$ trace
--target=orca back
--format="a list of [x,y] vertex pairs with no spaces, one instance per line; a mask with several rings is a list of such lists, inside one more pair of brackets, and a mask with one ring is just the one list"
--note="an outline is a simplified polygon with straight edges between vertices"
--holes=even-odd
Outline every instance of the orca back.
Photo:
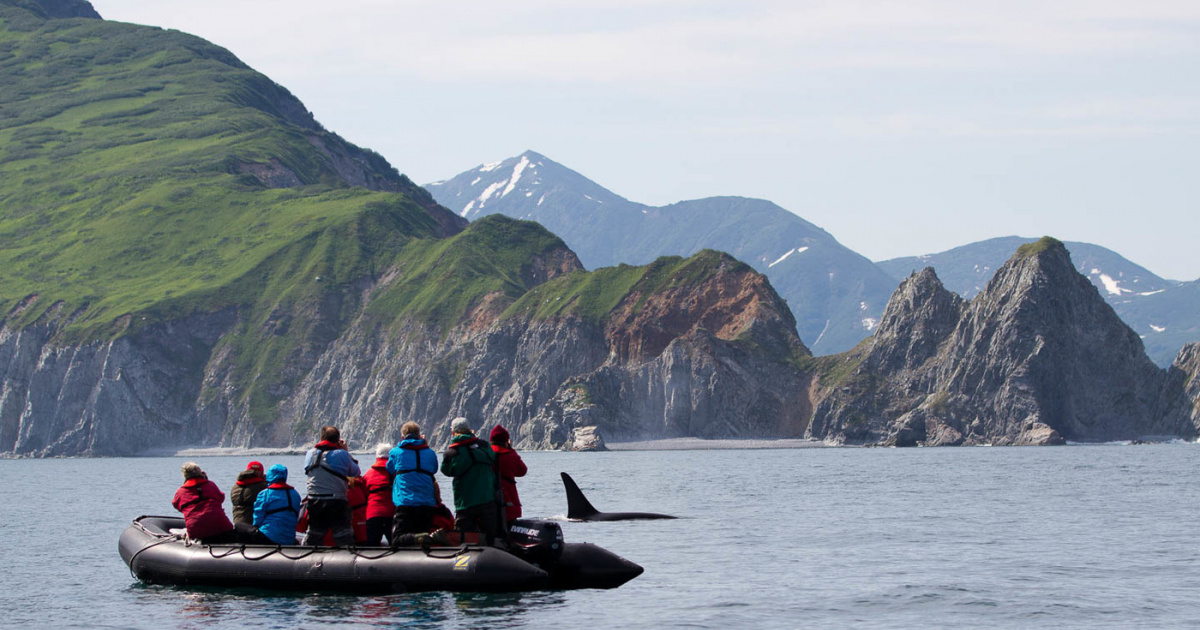
[[574,520],[586,520],[594,516],[600,512],[592,506],[579,487],[567,473],[560,472],[564,484],[567,497],[568,507],[567,518]]

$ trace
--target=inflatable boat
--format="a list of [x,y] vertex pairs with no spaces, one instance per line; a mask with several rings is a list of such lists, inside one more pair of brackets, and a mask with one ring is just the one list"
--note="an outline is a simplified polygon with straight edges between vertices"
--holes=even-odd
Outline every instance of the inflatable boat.
[[518,520],[511,523],[508,550],[476,544],[391,548],[383,547],[338,548],[279,545],[228,544],[203,545],[186,537],[182,517],[140,516],[123,531],[119,543],[119,552],[135,578],[150,584],[229,587],[316,592],[330,591],[368,594],[425,591],[496,592],[598,588],[615,588],[643,573],[642,567],[591,543],[563,543],[560,526],[550,521]]

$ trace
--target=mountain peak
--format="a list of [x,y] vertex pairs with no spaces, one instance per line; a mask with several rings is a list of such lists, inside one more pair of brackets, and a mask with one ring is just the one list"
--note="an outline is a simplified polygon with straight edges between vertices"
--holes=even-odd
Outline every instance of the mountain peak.
[[549,207],[567,207],[592,211],[617,205],[630,205],[628,201],[572,170],[532,150],[528,150],[518,155],[496,162],[482,164],[450,179],[425,185],[441,203],[469,220],[496,213],[506,214],[517,218],[536,219],[551,226],[538,212],[542,205],[549,202]]
[[1069,257],[1069,254],[1064,243],[1050,236],[1044,236],[1035,242],[1024,244],[1018,248],[1015,255],[1020,258],[1024,258],[1043,255],[1058,256],[1065,255]]

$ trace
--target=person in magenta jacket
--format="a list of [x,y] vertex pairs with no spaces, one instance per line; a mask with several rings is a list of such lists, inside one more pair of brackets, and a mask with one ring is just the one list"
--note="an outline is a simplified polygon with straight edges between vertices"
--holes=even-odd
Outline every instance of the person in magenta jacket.
[[512,447],[510,436],[506,429],[498,424],[490,433],[489,438],[491,447],[497,458],[497,471],[500,477],[504,503],[505,521],[510,522],[521,517],[522,509],[516,485],[516,477],[526,476],[527,468],[520,456]]
[[185,480],[174,496],[171,506],[183,513],[188,536],[205,544],[236,543],[239,539],[233,524],[229,519],[222,506],[225,496],[215,483],[208,480],[206,475],[199,465],[193,462],[186,462],[181,469]]

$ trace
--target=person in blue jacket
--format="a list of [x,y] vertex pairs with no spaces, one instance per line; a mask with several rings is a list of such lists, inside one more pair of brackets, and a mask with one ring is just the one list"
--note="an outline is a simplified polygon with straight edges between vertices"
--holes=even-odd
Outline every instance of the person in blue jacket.
[[268,486],[260,492],[256,499],[253,510],[253,523],[260,533],[276,545],[294,545],[297,522],[301,505],[301,499],[298,492],[291,486],[287,484],[288,470],[285,466],[277,464],[270,467],[265,476]]
[[428,534],[432,528],[434,515],[437,504],[434,475],[438,470],[437,454],[427,446],[417,423],[409,422],[402,425],[402,441],[388,453],[387,471],[393,476],[393,499],[396,509],[391,540],[394,544],[403,534]]

